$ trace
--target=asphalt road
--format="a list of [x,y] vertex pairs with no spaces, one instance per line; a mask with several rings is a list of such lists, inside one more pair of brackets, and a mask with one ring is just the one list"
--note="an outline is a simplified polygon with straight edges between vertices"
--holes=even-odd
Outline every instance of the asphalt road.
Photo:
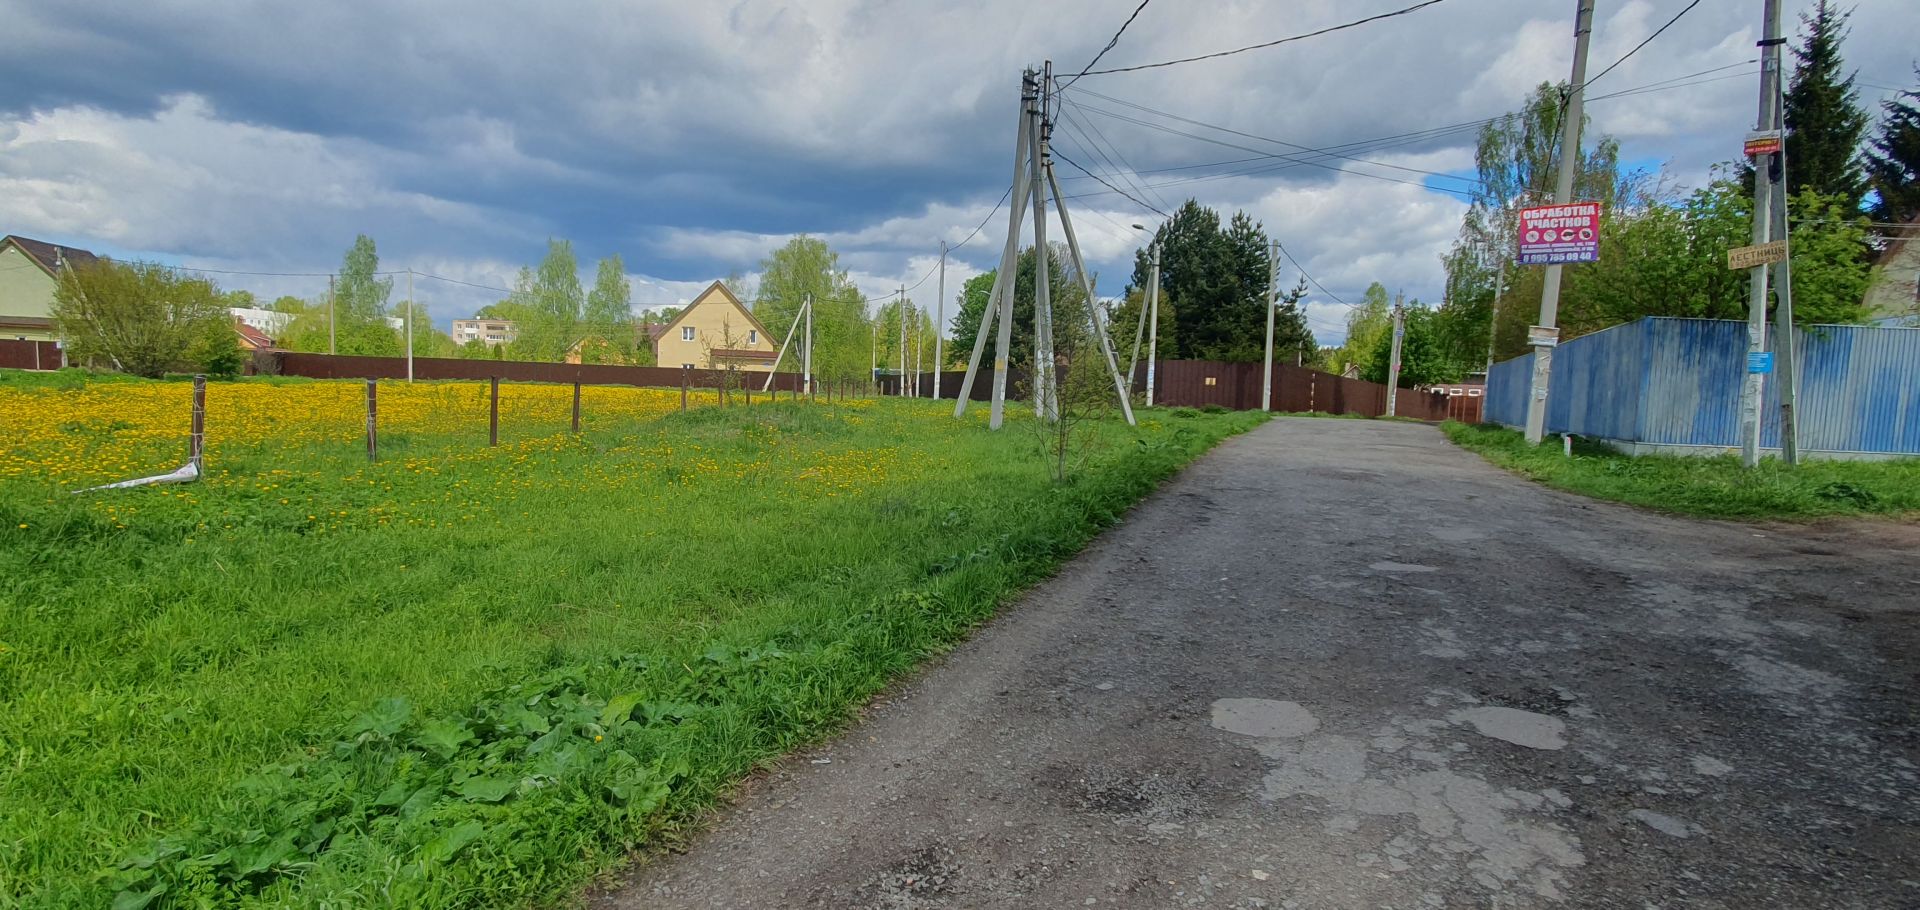
[[617,908],[1491,907],[1920,908],[1920,526],[1880,523],[1804,528],[1679,520],[1551,492],[1494,469],[1424,425],[1284,418],[1222,445],[1140,506],[1131,517],[955,652],[881,701],[857,728],[752,783],[683,854],[654,858],[593,903]]

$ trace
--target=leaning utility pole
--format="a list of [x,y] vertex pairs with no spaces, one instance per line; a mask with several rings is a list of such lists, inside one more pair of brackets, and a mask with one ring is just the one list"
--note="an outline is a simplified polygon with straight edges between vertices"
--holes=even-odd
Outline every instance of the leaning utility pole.
[[[1571,201],[1574,182],[1579,161],[1588,50],[1594,11],[1594,0],[1577,0],[1575,27],[1575,51],[1567,99],[1562,114],[1563,124],[1558,175],[1554,203],[1563,205]],[[1552,358],[1557,332],[1557,309],[1564,265],[1556,263],[1546,266],[1538,328],[1546,330],[1533,338],[1534,359],[1524,438],[1531,444],[1538,444],[1544,437]]]
[[938,401],[941,396],[941,378],[943,367],[943,338],[944,326],[945,274],[948,249],[947,243],[943,241],[941,245],[936,311],[935,332],[935,350],[933,364],[933,400]]
[[1405,311],[1402,294],[1397,293],[1393,313],[1393,331],[1388,378],[1386,390],[1385,415],[1391,417],[1396,415],[1396,408],[1398,381],[1401,368],[1402,345],[1405,332]]
[[1266,306],[1266,328],[1261,407],[1264,412],[1271,412],[1271,400],[1277,284],[1277,269],[1275,261],[1277,256],[1277,241],[1270,240],[1268,249],[1269,281],[1263,296]]
[[[1789,254],[1783,248],[1772,268],[1776,301],[1773,353],[1768,364],[1766,311],[1769,282],[1768,265],[1765,261],[1750,268],[1748,339],[1748,362],[1741,395],[1741,446],[1743,466],[1754,467],[1759,463],[1766,373],[1769,367],[1776,375],[1776,389],[1780,402],[1780,441],[1783,459],[1791,464],[1798,462],[1797,429],[1794,412],[1796,390],[1794,355],[1796,337],[1791,310],[1791,283]],[[1780,47],[1786,42],[1780,31],[1780,0],[1765,0],[1764,9],[1761,81],[1755,139],[1771,140],[1776,151],[1758,151],[1754,156],[1754,211],[1751,237],[1756,247],[1774,240],[1787,245],[1786,188]]]
[[1157,340],[1161,255],[1160,247],[1157,240],[1151,248],[1151,265],[1148,292],[1148,342],[1145,401],[1147,407],[1154,407],[1156,380],[1156,367],[1158,356]]
[[[1010,315],[1013,282],[1009,278],[1017,267],[1017,245],[1029,191],[1029,171],[1026,165],[1030,125],[1025,106],[1035,88],[1033,70],[1023,73],[1022,88],[1022,113],[1018,123],[1009,211],[1008,231],[992,288],[982,314],[969,364],[956,402],[954,417],[963,416],[969,403],[974,382],[977,377],[989,330],[995,327],[1004,299]],[[1005,319],[1000,319],[997,331],[990,427],[996,429],[1001,425],[1010,328]]]

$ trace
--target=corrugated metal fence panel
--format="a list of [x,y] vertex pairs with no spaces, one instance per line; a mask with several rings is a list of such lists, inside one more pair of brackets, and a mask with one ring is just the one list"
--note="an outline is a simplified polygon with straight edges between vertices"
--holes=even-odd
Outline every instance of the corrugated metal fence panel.
[[1616,439],[1632,439],[1638,422],[1647,323],[1643,321],[1615,326],[1577,338],[1555,349],[1552,360],[1547,431]]
[[[1920,454],[1920,329],[1872,326],[1813,326],[1800,333],[1798,363],[1802,364],[1797,412],[1802,450],[1813,451]],[[1779,445],[1778,384],[1768,382],[1763,446]],[[1744,330],[1737,334],[1744,354]]]
[[[1654,444],[1732,448],[1739,446],[1739,397],[1745,371],[1746,325],[1740,321],[1660,317],[1620,326],[1562,343],[1555,353],[1547,430]],[[1801,447],[1803,451],[1920,454],[1920,329],[1870,326],[1810,326],[1799,333]],[[1488,382],[1487,420],[1514,426],[1523,425],[1532,366],[1530,354],[1495,365]],[[1763,446],[1779,446],[1778,387],[1770,380],[1763,408]]]
[[1669,318],[1655,318],[1642,321],[1648,326],[1648,344],[1644,383],[1645,412],[1639,435],[1616,438],[1659,444],[1713,446],[1738,446],[1740,390],[1745,370],[1746,326],[1740,321]]
[[1533,355],[1529,353],[1494,365],[1488,378],[1486,393],[1486,420],[1491,423],[1517,427],[1525,424],[1527,394],[1531,379]]

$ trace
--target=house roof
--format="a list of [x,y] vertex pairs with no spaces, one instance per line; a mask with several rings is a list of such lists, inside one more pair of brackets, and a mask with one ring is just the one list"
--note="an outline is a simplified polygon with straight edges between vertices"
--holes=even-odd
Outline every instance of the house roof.
[[63,261],[84,265],[93,263],[100,258],[90,251],[41,241],[14,235],[0,236],[0,245],[11,243],[51,276],[56,276]]
[[236,315],[235,320],[235,330],[244,342],[256,349],[272,347],[274,343],[272,338],[266,334],[242,321]]
[[721,281],[716,280],[694,298],[671,320],[652,334],[652,339],[657,339],[675,327],[692,312],[716,290],[723,294],[724,299],[740,311],[748,320],[750,327],[758,331],[761,338],[766,339],[771,337],[765,326],[761,324],[748,307]]

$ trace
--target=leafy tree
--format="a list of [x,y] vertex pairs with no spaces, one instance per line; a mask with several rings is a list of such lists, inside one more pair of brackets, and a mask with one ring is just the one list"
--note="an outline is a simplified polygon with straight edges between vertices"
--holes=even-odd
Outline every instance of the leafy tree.
[[[1033,361],[1033,334],[1037,256],[1033,247],[1021,251],[1016,264],[1013,315],[1009,361],[1021,370],[1030,369]],[[961,289],[958,311],[953,317],[951,347],[958,362],[970,357],[997,271],[989,271],[969,279]],[[1049,244],[1053,247],[1049,262],[1049,284],[1057,335],[1065,313],[1079,313],[1085,319],[1085,311],[1077,306],[1085,297],[1078,279],[1068,267],[1067,252],[1064,244]],[[990,370],[997,328],[987,338],[982,357],[982,370]],[[892,324],[893,350],[897,350],[898,321]],[[891,318],[883,310],[882,319]],[[888,343],[883,336],[881,343],[883,347]],[[1163,299],[1162,310],[1168,309]]]
[[1392,320],[1390,295],[1382,284],[1376,281],[1369,284],[1363,294],[1362,301],[1348,313],[1346,328],[1346,339],[1342,347],[1332,354],[1329,365],[1335,373],[1344,373],[1349,365],[1364,375],[1373,369],[1375,352],[1381,338],[1390,337]]
[[402,352],[400,339],[385,320],[393,282],[379,277],[379,259],[374,241],[363,234],[358,236],[344,258],[341,270],[336,277],[333,308],[335,321],[336,349],[340,354],[379,356],[396,356]]
[[[1907,90],[1882,103],[1883,113],[1879,131],[1866,154],[1865,174],[1877,198],[1872,211],[1876,221],[1905,225],[1920,216],[1920,88]],[[1920,67],[1916,67],[1916,77],[1920,80]]]
[[578,338],[584,303],[584,294],[578,277],[578,264],[569,240],[549,240],[547,253],[537,268],[522,268],[516,279],[507,310],[519,314],[517,338],[510,347],[510,355],[520,359],[559,362]]
[[621,258],[617,254],[598,261],[594,285],[587,295],[584,316],[580,330],[582,336],[580,354],[582,363],[630,363],[634,358],[635,339],[631,308],[631,291]]
[[[144,377],[159,377],[172,368],[197,367],[212,372],[226,372],[231,355],[233,372],[238,370],[238,354],[231,315],[212,281],[182,276],[167,267],[150,263],[101,261],[73,266],[63,272],[55,290],[52,314],[74,359],[105,359],[121,371]],[[228,347],[223,347],[214,335],[225,334]]]
[[1793,50],[1797,66],[1785,94],[1786,154],[1787,177],[1795,187],[1810,187],[1823,196],[1838,196],[1844,209],[1857,212],[1867,185],[1858,152],[1868,123],[1868,115],[1859,103],[1853,74],[1841,75],[1843,63],[1839,46],[1846,36],[1846,21],[1850,13],[1837,10],[1826,0],[1818,0],[1810,14],[1802,14],[1803,35]]
[[[1397,378],[1399,387],[1406,388],[1458,380],[1457,367],[1446,359],[1439,343],[1436,313],[1415,300],[1408,302],[1404,322],[1401,356],[1401,369]],[[1393,339],[1390,313],[1387,330],[1374,339],[1365,365],[1361,371],[1361,378],[1376,383],[1387,383],[1391,370],[1391,351]]]
[[[786,336],[806,299],[814,300],[814,375],[825,379],[848,380],[866,376],[875,336],[867,315],[867,301],[838,262],[838,256],[823,239],[800,234],[772,252],[759,263],[760,278],[750,302],[755,315],[776,337],[770,340],[777,346]],[[787,356],[792,357],[798,352],[798,332]],[[795,359],[781,369],[799,365]]]
[[1157,341],[1158,360],[1177,359],[1176,320],[1171,301],[1163,298],[1158,305],[1158,336],[1150,336],[1151,326],[1145,326],[1143,318],[1147,302],[1144,288],[1131,288],[1109,317],[1109,330],[1121,369],[1125,370],[1129,363],[1135,362],[1135,346],[1138,341],[1138,362],[1143,362],[1150,356],[1148,346],[1150,341]]

